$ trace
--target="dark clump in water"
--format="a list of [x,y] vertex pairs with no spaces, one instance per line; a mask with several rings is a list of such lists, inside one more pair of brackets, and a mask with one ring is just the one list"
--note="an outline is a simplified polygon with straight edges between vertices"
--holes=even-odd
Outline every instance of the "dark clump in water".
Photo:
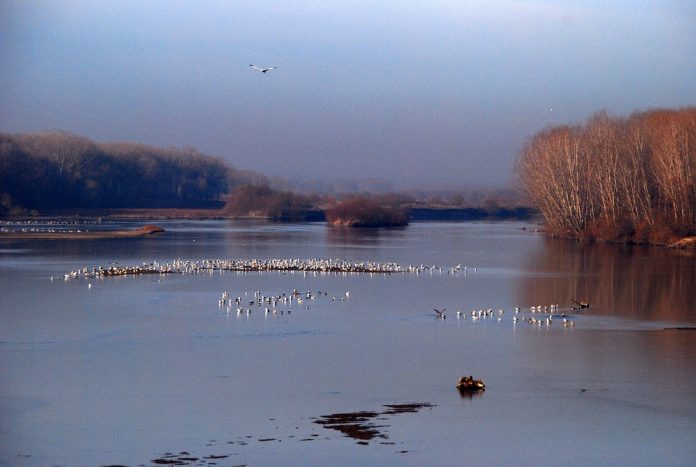
[[414,413],[418,411],[423,408],[431,408],[435,406],[429,403],[407,403],[409,404],[404,404],[384,405],[385,408],[386,406],[389,410],[383,412],[384,415],[389,415],[405,413]]
[[[183,451],[178,454],[165,453],[162,457],[151,460],[152,463],[157,465],[180,466],[190,465],[196,463],[200,465],[201,459],[193,456],[190,453]],[[227,455],[210,455],[209,456],[205,456],[202,458],[208,460],[223,459],[230,457]]]
[[388,439],[388,435],[383,429],[388,428],[388,425],[377,425],[371,421],[375,419],[382,420],[386,420],[384,415],[388,416],[406,413],[415,413],[424,408],[431,408],[435,405],[428,403],[409,403],[405,404],[395,404],[383,405],[388,409],[382,412],[364,411],[348,413],[340,413],[322,416],[314,421],[328,429],[336,430],[353,439],[358,440],[358,444],[367,445],[369,441],[375,438]]
[[345,413],[339,413],[330,415],[326,415],[315,421],[315,423],[322,425],[326,428],[336,430],[351,438],[365,441],[370,440],[376,437],[384,438],[388,437],[377,429],[382,427],[368,422],[380,414],[376,412],[362,411],[361,412]]

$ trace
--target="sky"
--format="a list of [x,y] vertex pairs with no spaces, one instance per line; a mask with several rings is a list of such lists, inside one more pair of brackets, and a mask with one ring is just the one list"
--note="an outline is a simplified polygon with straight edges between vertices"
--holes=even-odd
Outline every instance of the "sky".
[[[102,142],[129,141],[164,147],[188,147],[227,159],[237,168],[290,179],[320,180],[380,178],[391,183],[394,189],[452,189],[515,186],[514,162],[527,139],[548,125],[580,123],[599,110],[620,116],[653,108],[676,108],[696,105],[696,0],[649,0],[365,1],[302,0],[276,1],[232,1],[124,0],[110,1],[0,0],[0,132],[18,133],[61,130]],[[248,65],[279,67],[263,75]]]

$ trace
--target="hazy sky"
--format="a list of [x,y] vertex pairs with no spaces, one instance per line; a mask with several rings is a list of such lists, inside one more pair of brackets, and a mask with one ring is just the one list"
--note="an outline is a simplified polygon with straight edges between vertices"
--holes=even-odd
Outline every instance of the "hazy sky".
[[[549,124],[579,122],[602,108],[618,115],[651,108],[696,105],[696,0],[421,1],[164,1],[0,1],[0,131],[15,133],[61,129],[99,141],[131,141],[160,146],[189,146],[230,160],[234,166],[276,176],[311,178],[382,178],[394,181],[395,187],[494,186],[510,181],[518,150],[527,138]],[[250,68],[249,63],[279,68],[264,75]]]

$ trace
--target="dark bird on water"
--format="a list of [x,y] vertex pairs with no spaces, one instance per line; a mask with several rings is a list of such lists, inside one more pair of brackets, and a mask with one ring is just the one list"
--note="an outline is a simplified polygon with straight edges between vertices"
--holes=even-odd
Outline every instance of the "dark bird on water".
[[253,64],[248,65],[264,74],[271,70],[278,68],[274,66],[272,67],[260,67]]
[[578,305],[578,308],[584,309],[585,308],[589,308],[590,306],[590,304],[586,302],[581,302],[576,300],[576,299],[572,299],[570,300]]

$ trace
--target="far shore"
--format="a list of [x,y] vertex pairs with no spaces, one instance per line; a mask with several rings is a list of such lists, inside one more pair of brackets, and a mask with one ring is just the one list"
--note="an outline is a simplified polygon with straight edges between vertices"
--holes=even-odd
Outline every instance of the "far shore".
[[163,228],[153,225],[146,225],[139,228],[131,230],[115,230],[83,231],[79,232],[73,231],[65,232],[55,231],[51,232],[47,231],[29,232],[4,232],[0,233],[0,239],[17,240],[29,239],[38,240],[80,240],[103,239],[128,238],[134,238],[143,237],[164,232]]
[[[258,215],[250,216],[232,216],[221,209],[143,208],[139,209],[88,210],[70,211],[55,211],[38,216],[10,217],[0,218],[5,221],[21,221],[45,218],[75,220],[124,221],[190,220],[242,220],[271,221],[271,217]],[[413,208],[410,213],[411,221],[419,222],[438,221],[448,221],[517,220],[535,220],[534,211],[528,208],[521,208],[505,210],[492,214],[478,208]],[[133,230],[123,230],[68,231],[0,232],[0,239],[11,240],[29,239],[46,240],[79,240],[144,237],[155,233],[164,232],[163,228],[149,224]],[[696,249],[696,236],[688,236],[664,243],[641,243],[637,242],[594,238],[579,238],[574,236],[553,234],[541,226],[537,231],[548,238],[564,238],[570,240],[666,247],[674,249],[691,250]]]

